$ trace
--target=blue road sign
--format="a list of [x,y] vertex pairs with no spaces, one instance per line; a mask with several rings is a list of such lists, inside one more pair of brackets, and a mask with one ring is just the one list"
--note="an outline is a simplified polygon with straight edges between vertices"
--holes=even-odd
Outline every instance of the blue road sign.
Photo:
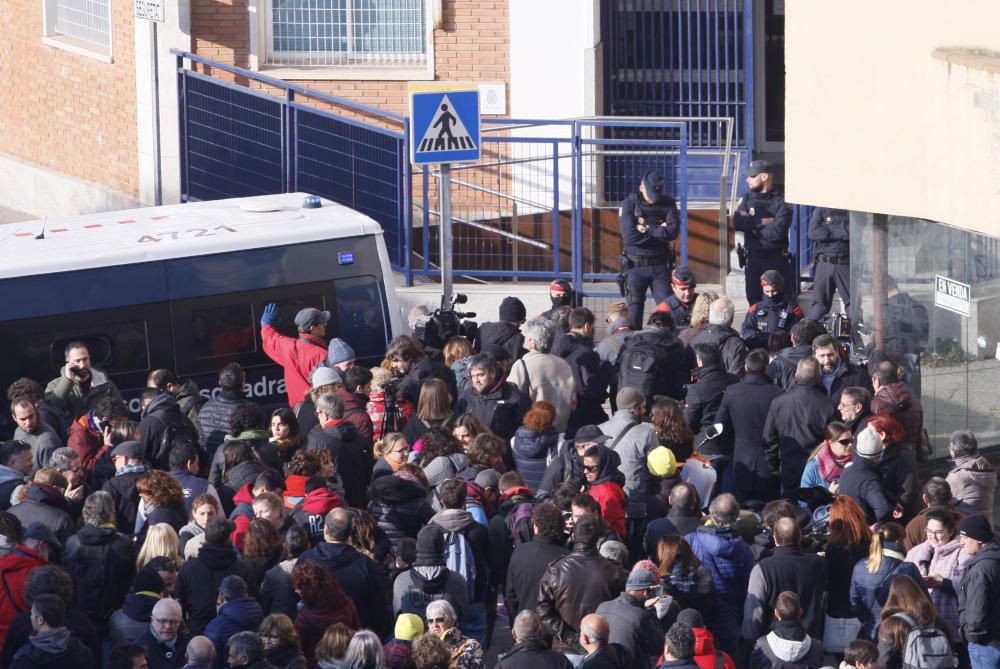
[[411,163],[419,165],[478,161],[481,155],[479,99],[478,90],[441,90],[424,92],[412,92],[410,99],[411,135]]

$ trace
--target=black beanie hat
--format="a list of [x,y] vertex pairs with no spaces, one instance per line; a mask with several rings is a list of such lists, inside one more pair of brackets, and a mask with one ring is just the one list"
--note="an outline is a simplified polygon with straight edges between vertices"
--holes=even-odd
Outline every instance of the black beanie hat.
[[443,531],[437,525],[427,525],[419,531],[416,541],[416,558],[413,566],[445,566],[445,545]]
[[501,321],[510,322],[516,322],[526,320],[526,309],[521,300],[516,297],[508,296],[502,301],[499,310],[499,317]]
[[994,537],[993,528],[986,516],[982,514],[975,514],[964,519],[959,526],[959,533],[972,539],[985,543],[992,541]]
[[131,592],[136,593],[144,591],[158,593],[162,593],[166,587],[163,579],[155,570],[148,568],[144,568],[137,573],[132,584]]

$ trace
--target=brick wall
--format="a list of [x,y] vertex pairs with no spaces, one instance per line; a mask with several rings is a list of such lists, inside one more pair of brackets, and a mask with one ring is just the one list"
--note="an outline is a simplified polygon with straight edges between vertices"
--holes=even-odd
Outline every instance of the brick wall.
[[108,63],[44,44],[42,40],[42,0],[8,0],[0,4],[0,116],[0,150],[16,159],[99,184],[132,196],[138,196],[138,175],[134,43],[132,2],[111,1],[113,63]]

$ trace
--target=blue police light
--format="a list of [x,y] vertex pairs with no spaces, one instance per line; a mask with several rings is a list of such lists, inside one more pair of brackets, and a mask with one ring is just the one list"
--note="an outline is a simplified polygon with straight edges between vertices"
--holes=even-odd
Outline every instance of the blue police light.
[[322,208],[321,197],[314,195],[310,195],[303,198],[302,208],[307,209],[318,208]]
[[340,252],[338,255],[338,265],[347,265],[355,263],[355,257],[354,253],[350,252]]

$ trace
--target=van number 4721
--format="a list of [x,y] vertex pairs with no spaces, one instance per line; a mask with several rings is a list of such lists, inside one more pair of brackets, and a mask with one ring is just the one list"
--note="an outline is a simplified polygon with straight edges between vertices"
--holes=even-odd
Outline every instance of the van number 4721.
[[228,226],[223,225],[210,228],[195,228],[184,230],[163,232],[143,235],[136,241],[138,243],[156,242],[201,237],[209,237],[214,236],[219,232],[224,232],[235,233],[236,230]]

